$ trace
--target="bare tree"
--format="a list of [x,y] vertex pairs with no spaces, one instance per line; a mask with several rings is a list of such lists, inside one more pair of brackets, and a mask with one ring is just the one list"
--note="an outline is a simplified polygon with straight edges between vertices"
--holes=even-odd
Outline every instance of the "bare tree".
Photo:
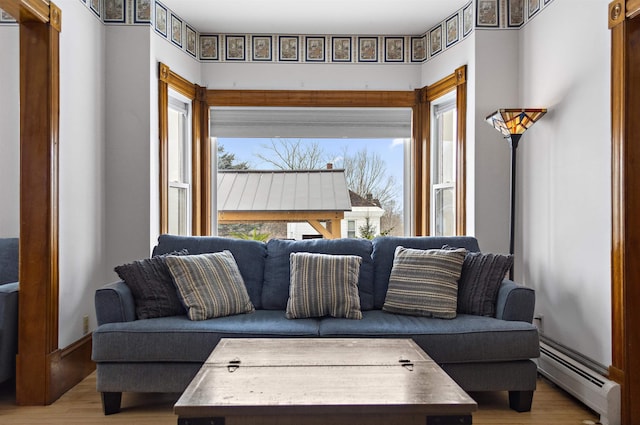
[[308,144],[303,143],[301,139],[294,140],[290,139],[271,139],[270,144],[263,144],[262,147],[271,152],[268,154],[256,154],[257,157],[279,169],[286,170],[308,170],[325,168],[327,162],[330,157],[324,150],[317,141]]
[[399,188],[394,176],[387,174],[387,165],[383,158],[376,152],[370,152],[365,148],[360,150],[353,154],[349,154],[346,148],[343,149],[343,167],[345,171],[346,182],[349,189],[366,198],[370,193],[374,199],[378,199],[383,208],[393,202],[395,205],[395,199],[398,194]]

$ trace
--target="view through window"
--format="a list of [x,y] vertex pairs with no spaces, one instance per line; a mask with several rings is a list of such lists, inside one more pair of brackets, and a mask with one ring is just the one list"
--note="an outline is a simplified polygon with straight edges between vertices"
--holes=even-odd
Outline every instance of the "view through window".
[[212,185],[216,190],[212,233],[225,236],[264,240],[275,238],[297,239],[354,237],[371,239],[380,235],[409,235],[407,211],[411,211],[409,173],[411,125],[411,108],[352,107],[211,107],[210,135],[217,154]]
[[[218,172],[223,174],[257,172],[256,181],[264,180],[274,172],[286,172],[291,177],[294,185],[300,185],[308,170],[332,170],[336,177],[344,180],[348,194],[349,208],[340,219],[340,237],[372,238],[381,235],[404,235],[404,209],[405,151],[409,140],[397,138],[370,138],[364,139],[344,138],[216,138]],[[275,238],[302,239],[323,237],[321,233],[304,219],[314,211],[288,211],[297,219],[289,221],[269,221],[270,208],[255,201],[254,222],[218,221],[217,235],[264,240]],[[318,180],[317,184],[310,183],[308,193],[293,192],[282,196],[300,196],[306,199],[288,201],[291,205],[312,203],[310,199],[326,190],[324,180]],[[242,195],[258,197],[253,191],[265,190],[254,186],[249,180],[243,180],[230,189],[237,197]]]

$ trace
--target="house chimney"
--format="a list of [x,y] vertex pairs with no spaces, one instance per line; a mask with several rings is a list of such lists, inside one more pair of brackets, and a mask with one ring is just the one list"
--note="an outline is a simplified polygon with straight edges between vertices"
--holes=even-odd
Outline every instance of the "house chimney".
[[333,168],[333,164],[331,163],[327,163],[326,165],[326,169],[328,170],[332,170]]

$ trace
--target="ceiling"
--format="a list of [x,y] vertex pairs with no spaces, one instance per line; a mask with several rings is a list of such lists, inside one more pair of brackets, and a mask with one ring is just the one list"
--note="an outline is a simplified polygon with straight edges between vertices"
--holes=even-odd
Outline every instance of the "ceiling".
[[421,35],[470,2],[470,0],[214,0],[163,0],[163,3],[177,15],[201,33],[246,34],[314,34],[325,35],[329,34],[344,35]]

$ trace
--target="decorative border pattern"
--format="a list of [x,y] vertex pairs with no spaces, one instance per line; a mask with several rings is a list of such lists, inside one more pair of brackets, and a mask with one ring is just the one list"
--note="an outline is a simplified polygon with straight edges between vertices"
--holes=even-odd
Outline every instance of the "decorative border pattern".
[[126,23],[126,9],[125,0],[105,0],[104,19],[104,23]]
[[147,23],[147,24],[152,22],[152,15],[154,4],[153,0],[134,0],[134,11],[135,9],[134,18],[134,23]]
[[332,37],[332,62],[352,62],[352,37],[341,37]]
[[[168,8],[159,0],[78,0],[105,24],[151,25],[157,35],[195,59],[205,62],[310,63],[339,64],[412,64],[423,63],[439,55],[465,39],[476,29],[516,29],[525,25],[554,0],[471,0],[462,8],[421,35],[374,36],[364,35],[246,34],[228,34],[200,33],[181,17]],[[17,21],[0,9],[0,25],[15,25]]]

